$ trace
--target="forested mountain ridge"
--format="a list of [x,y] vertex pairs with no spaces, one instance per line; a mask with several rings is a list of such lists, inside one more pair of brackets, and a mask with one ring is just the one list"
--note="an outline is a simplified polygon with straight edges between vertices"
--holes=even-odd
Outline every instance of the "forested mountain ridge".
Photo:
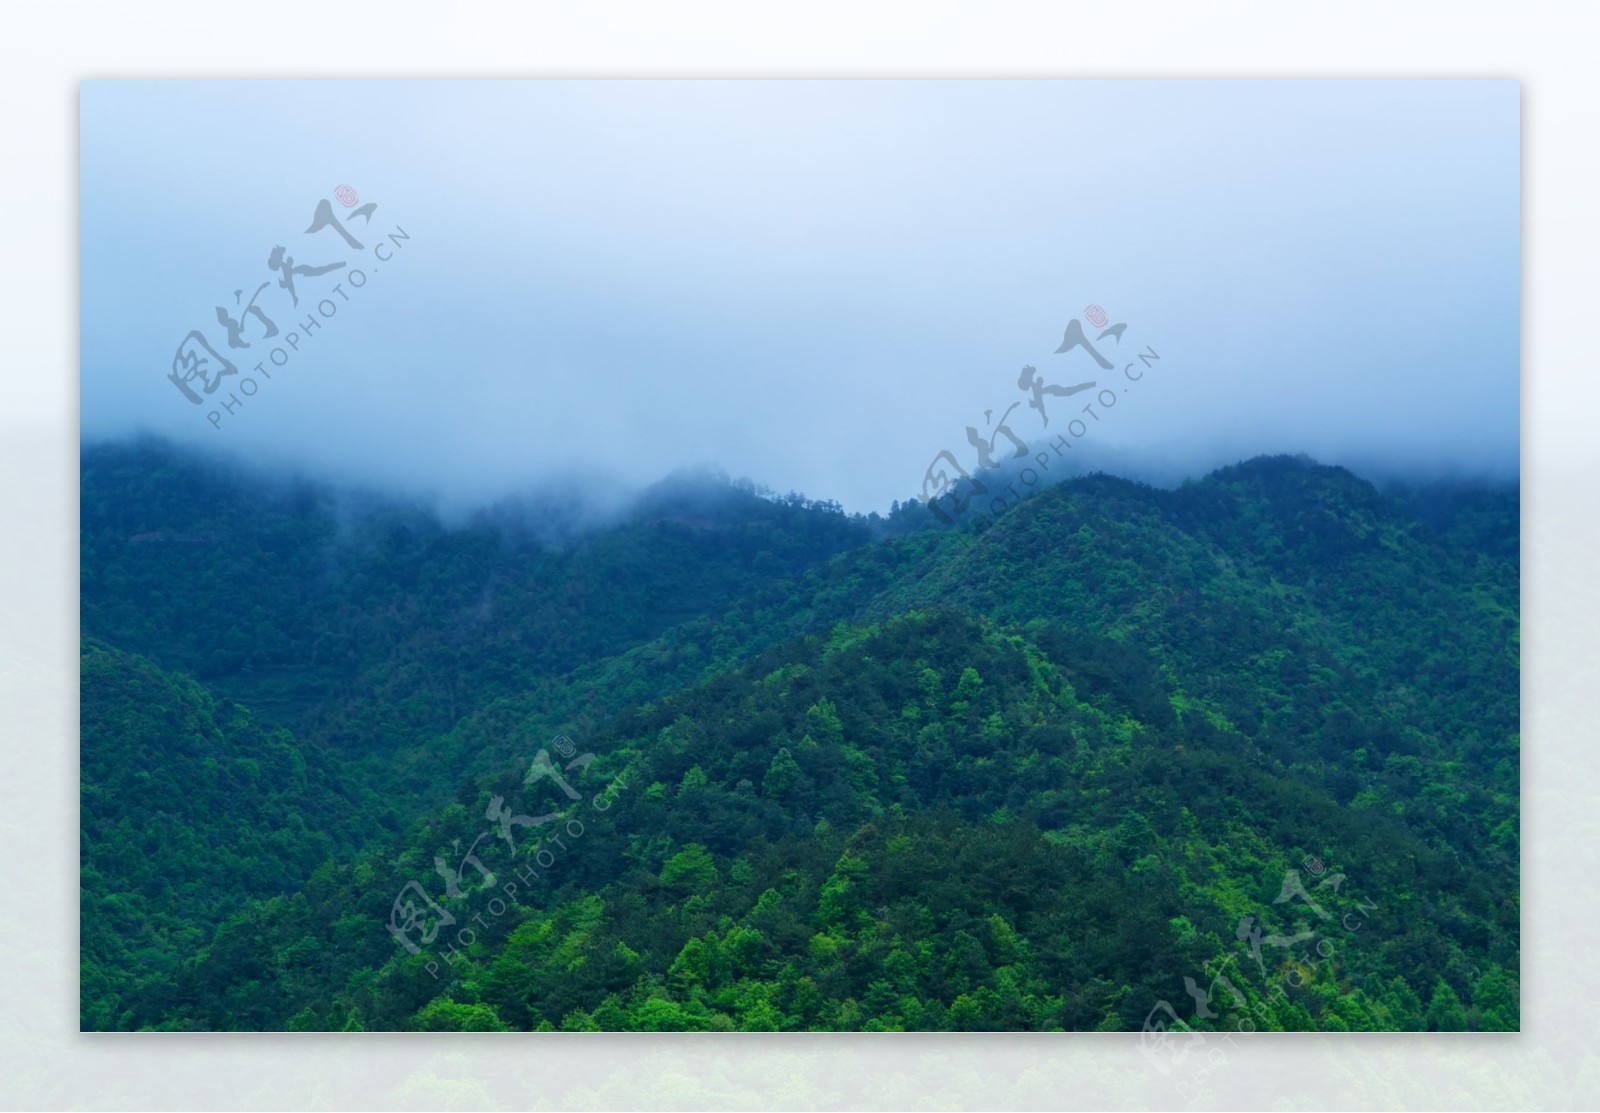
[[[403,506],[342,518],[316,490],[263,499],[169,450],[150,446],[85,451],[84,633],[214,685],[329,765],[321,786],[297,782],[252,807],[265,820],[331,790],[356,801],[353,824],[308,824],[299,855],[242,841],[238,854],[279,858],[300,883],[272,874],[209,903],[152,892],[151,918],[174,917],[153,972],[85,974],[86,1027],[1137,1028],[1152,1006],[1226,952],[1241,915],[1290,933],[1272,902],[1288,868],[1314,854],[1396,899],[1389,925],[1293,1000],[1251,1001],[1274,1027],[1515,1027],[1517,950],[1517,516],[1514,490],[1429,502],[1383,493],[1346,472],[1284,458],[1254,460],[1168,492],[1097,475],[1041,492],[979,531],[914,530],[915,503],[884,524],[731,487],[550,545],[488,520],[453,530]],[[505,915],[436,981],[382,929],[399,886],[431,879],[436,849],[480,832],[491,798],[523,799],[512,774],[558,729],[597,754],[587,780],[629,783],[537,901]],[[85,798],[151,745],[136,715],[90,713],[89,704],[192,705],[194,684],[90,642],[85,672],[138,672],[149,696],[116,681],[85,685]],[[151,882],[120,873],[106,836],[152,803],[130,796],[123,816],[85,809],[85,932],[114,956],[128,927],[102,911],[106,898]],[[179,545],[188,599],[211,608],[199,622],[167,596]],[[265,741],[199,736],[221,766]],[[231,558],[271,589],[235,590]],[[1000,882],[953,868],[987,859]],[[206,831],[203,807],[176,822]]]
[[727,601],[867,540],[868,525],[795,496],[777,501],[733,485],[683,478],[657,484],[608,527],[585,527],[577,495],[499,506],[452,527],[419,505],[302,480],[285,480],[145,442],[87,447],[82,461],[82,629],[195,677],[297,732],[354,754],[387,753],[447,728],[492,693],[520,691],[532,682],[617,653],[695,615],[720,611]]

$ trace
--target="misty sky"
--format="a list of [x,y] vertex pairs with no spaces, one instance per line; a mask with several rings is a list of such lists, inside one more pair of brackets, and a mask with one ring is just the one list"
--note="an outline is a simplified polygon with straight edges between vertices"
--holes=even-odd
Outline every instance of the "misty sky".
[[[1515,476],[1519,450],[1519,86],[1514,82],[88,82],[81,90],[82,430],[87,439],[145,431],[327,478],[477,501],[543,482],[634,486],[701,462],[865,512],[914,495],[940,449],[976,464],[964,430],[1001,416],[1036,453],[1079,418],[1078,459],[1145,459],[1196,472],[1259,452],[1306,452],[1326,462]],[[238,368],[196,406],[167,377],[190,329]],[[1094,303],[1127,331],[1096,344],[1117,370],[1103,372],[1083,350],[1056,355],[1065,327]],[[1049,431],[1017,381],[1026,363],[1048,384],[1098,383],[1081,395],[1045,398]],[[267,258],[280,245],[300,268],[346,262],[338,271],[295,274],[296,309]],[[361,250],[328,227],[305,234],[322,199]],[[1148,346],[1161,356],[1135,384],[1120,369]],[[229,348],[218,305],[240,320],[246,349]],[[240,308],[265,283],[255,303],[279,335]],[[1114,386],[1115,408],[1080,411]],[[230,393],[243,404],[208,422]]]

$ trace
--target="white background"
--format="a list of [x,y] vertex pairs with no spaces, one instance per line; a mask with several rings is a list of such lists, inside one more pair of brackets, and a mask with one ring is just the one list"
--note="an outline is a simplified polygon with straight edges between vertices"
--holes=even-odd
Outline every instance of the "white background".
[[[0,416],[0,790],[7,928],[0,946],[0,1106],[25,1109],[482,1108],[1595,1108],[1600,1102],[1596,1038],[1596,760],[1591,630],[1600,628],[1595,481],[1596,344],[1588,324],[1595,303],[1600,10],[1595,4],[1369,3],[1330,5],[1133,0],[1091,6],[939,3],[758,5],[736,4],[428,5],[425,10],[358,2],[5,5],[0,21],[0,218],[0,323],[7,380]],[[78,1035],[77,1008],[77,83],[87,77],[165,77],[607,76],[1160,77],[1497,77],[1523,82],[1524,282],[1523,393],[1524,556],[1523,1035],[1280,1037],[1239,1038],[1193,1098],[1145,1061],[1135,1036],[137,1036]],[[190,172],[203,175],[208,159],[272,158],[244,144],[197,152]],[[336,105],[305,128],[338,128]]]

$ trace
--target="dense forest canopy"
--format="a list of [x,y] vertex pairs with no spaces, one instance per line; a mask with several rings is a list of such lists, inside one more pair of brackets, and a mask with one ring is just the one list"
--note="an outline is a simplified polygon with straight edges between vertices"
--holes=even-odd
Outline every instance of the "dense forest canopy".
[[1180,1024],[1196,1029],[1513,1030],[1519,1026],[1519,503],[1515,487],[1374,484],[1302,458],[1255,458],[1168,491],[1097,474],[1044,489],[990,521],[948,529],[913,499],[881,518],[704,474],[662,483],[604,521],[586,521],[580,498],[512,503],[449,523],[404,500],[264,477],[147,441],[86,447],[82,459],[82,1027],[97,1030],[1128,1030]]

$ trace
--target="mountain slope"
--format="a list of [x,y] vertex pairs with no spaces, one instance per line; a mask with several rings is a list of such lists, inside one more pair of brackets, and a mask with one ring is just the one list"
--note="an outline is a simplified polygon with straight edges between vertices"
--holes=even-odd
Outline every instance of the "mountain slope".
[[[948,610],[802,640],[616,723],[583,776],[584,796],[542,839],[518,830],[519,845],[480,851],[494,883],[477,875],[451,900],[426,867],[434,847],[471,844],[496,796],[536,808],[519,770],[485,779],[383,853],[322,877],[302,899],[278,899],[252,910],[250,945],[265,956],[324,938],[353,907],[370,913],[367,934],[327,955],[328,977],[308,986],[293,968],[250,998],[255,1009],[272,1002],[274,1027],[937,1028],[1136,1028],[1155,1002],[1231,948],[1239,918],[1252,915],[1269,933],[1290,937],[1308,907],[1274,903],[1283,879],[1306,855],[1322,855],[1347,878],[1314,900],[1331,923],[1359,915],[1361,937],[1339,930],[1339,959],[1278,998],[1255,979],[1257,1014],[1271,1027],[1421,1028],[1438,983],[1452,984],[1480,1027],[1515,1026],[1498,993],[1515,982],[1516,928],[1490,881],[1408,830],[1400,818],[1352,811],[1284,773],[1250,743],[1195,710],[1156,716],[1159,726],[1083,700],[1051,657],[1030,640]],[[153,1002],[151,1016],[203,1028],[234,1028],[255,1015],[199,987],[235,984],[246,960],[231,947],[214,949],[182,972],[173,995]],[[381,929],[379,918],[408,879],[420,879],[469,931],[408,955]],[[622,782],[603,812],[589,805],[588,792]],[[518,900],[504,902],[506,880],[521,877]],[[1267,951],[1266,962],[1285,969],[1296,959]],[[1137,700],[1140,678],[1129,677],[1125,699]]]
[[[664,487],[610,525],[541,539],[520,510],[450,528],[413,507],[345,504],[328,488],[263,496],[246,482],[148,446],[85,457],[84,632],[197,677],[294,736],[247,731],[200,746],[222,767],[253,747],[285,747],[313,758],[323,783],[244,803],[241,825],[210,833],[229,855],[272,859],[261,885],[207,872],[190,900],[156,887],[150,909],[193,954],[164,943],[157,976],[121,974],[106,960],[84,984],[86,1025],[98,1027],[1138,1028],[1155,1005],[1245,946],[1242,917],[1272,939],[1355,917],[1331,963],[1266,951],[1235,979],[1259,1026],[1507,1029],[1517,1026],[1517,513],[1515,492],[1382,492],[1347,472],[1285,457],[1253,460],[1168,492],[1098,475],[1043,490],[978,531],[909,529],[910,503],[886,524],[844,516],[833,506],[696,481]],[[616,808],[583,816],[582,847],[445,961],[437,949],[411,956],[385,929],[397,891],[414,880],[441,906],[479,915],[492,894],[444,894],[434,860],[458,865],[463,846],[525,847],[523,825],[495,832],[492,799],[541,815],[551,784],[521,785],[529,759],[562,730],[595,755],[584,785],[616,785]],[[126,830],[162,802],[105,792],[138,756],[171,781],[194,759],[194,745],[161,746],[173,714],[128,718],[129,687],[85,683],[85,709],[86,797]],[[256,832],[322,792],[346,799],[349,823],[308,823],[286,846],[262,845]],[[153,884],[125,860],[98,855],[84,880],[86,912]],[[1317,908],[1274,903],[1289,872],[1325,858]],[[152,707],[197,707],[210,697],[183,677],[154,678]],[[133,922],[99,914],[108,957]],[[213,799],[178,825],[200,831],[223,806]],[[187,546],[186,581],[174,595],[170,550]],[[120,656],[86,656],[86,670],[129,672]],[[147,857],[172,869],[179,853],[151,845]],[[527,857],[490,864],[500,885]]]
[[82,715],[80,844],[81,876],[80,927],[85,1028],[117,1027],[130,999],[143,985],[165,979],[210,938],[215,926],[256,899],[298,890],[316,867],[389,832],[367,827],[382,811],[365,791],[345,778],[336,760],[280,730],[265,729],[244,707],[214,697],[192,679],[167,674],[146,660],[90,641],[83,646],[80,672]]

